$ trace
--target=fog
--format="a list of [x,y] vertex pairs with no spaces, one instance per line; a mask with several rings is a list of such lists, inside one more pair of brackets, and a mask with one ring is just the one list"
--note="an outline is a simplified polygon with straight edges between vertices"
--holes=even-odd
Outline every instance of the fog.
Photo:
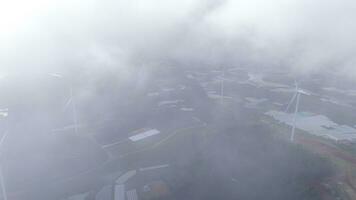
[[356,3],[350,0],[332,1],[281,0],[267,1],[259,0],[243,1],[215,0],[176,1],[172,0],[164,1],[160,0],[146,1],[137,0],[131,1],[94,1],[43,1],[39,0],[29,1],[16,0],[4,3],[1,7],[1,71],[18,71],[35,72],[41,70],[55,71],[59,68],[83,67],[88,68],[117,68],[123,71],[128,71],[130,66],[168,61],[185,64],[196,63],[223,65],[249,65],[263,67],[276,67],[292,69],[297,73],[314,72],[331,68],[337,68],[339,73],[349,76],[354,76],[355,48],[353,44],[356,30],[353,20]]
[[[105,184],[114,184],[117,173],[167,163],[171,166],[170,171],[157,174],[171,187],[172,199],[237,199],[301,199],[320,190],[326,177],[335,182],[326,182],[331,186],[342,179],[330,178],[333,170],[324,153],[318,152],[302,132],[299,143],[289,143],[289,127],[266,117],[265,111],[285,109],[295,88],[293,77],[301,81],[301,88],[311,92],[301,97],[301,112],[325,115],[333,121],[353,130],[356,106],[355,88],[342,82],[346,80],[354,81],[356,75],[355,14],[356,2],[351,0],[147,0],[14,0],[0,3],[0,136],[9,133],[1,147],[1,162],[10,197],[18,199],[66,199],[72,195],[89,191],[94,194]],[[156,128],[161,134],[146,143],[136,143],[129,139],[136,131]],[[141,187],[147,177],[132,182]],[[328,141],[332,150],[338,144]],[[262,191],[255,195],[251,188]]]

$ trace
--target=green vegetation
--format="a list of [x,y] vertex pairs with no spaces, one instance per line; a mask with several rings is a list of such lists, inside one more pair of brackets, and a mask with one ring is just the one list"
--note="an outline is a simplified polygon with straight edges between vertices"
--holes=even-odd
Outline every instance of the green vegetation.
[[344,150],[354,155],[356,155],[356,144],[338,144],[338,148],[339,147]]
[[191,164],[186,167],[186,175],[181,179],[186,179],[183,183],[181,188],[176,191],[176,195],[181,196],[177,199],[288,199],[319,199],[317,188],[316,186],[325,178],[332,174],[332,169],[330,163],[326,160],[302,149],[298,146],[288,144],[279,140],[274,140],[262,131],[264,129],[257,127],[245,127],[245,130],[250,129],[245,133],[237,133],[241,128],[227,130],[227,133],[219,135]]

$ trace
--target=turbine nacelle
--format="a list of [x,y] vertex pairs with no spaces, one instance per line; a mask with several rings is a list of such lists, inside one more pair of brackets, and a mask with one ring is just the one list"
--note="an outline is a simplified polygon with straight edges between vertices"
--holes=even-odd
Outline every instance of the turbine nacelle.
[[302,89],[297,89],[296,93],[305,95],[310,96],[311,94],[311,93]]

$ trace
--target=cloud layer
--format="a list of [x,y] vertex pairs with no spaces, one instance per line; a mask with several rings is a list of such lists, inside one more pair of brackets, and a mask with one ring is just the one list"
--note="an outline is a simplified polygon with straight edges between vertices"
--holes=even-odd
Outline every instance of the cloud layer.
[[351,0],[276,0],[272,1],[254,0],[149,0],[132,0],[128,1],[98,0],[48,1],[36,0],[23,6],[22,0],[18,0],[1,9],[8,12],[2,13],[0,40],[2,44],[0,48],[0,68],[2,72],[29,72],[54,71],[65,68],[93,68],[102,70],[113,68],[128,72],[131,66],[163,63],[177,63],[188,66],[205,65],[209,66],[228,65],[234,66],[239,65],[258,67],[285,68],[302,73],[318,72],[325,69],[336,68],[338,72],[352,77],[356,74],[354,65],[356,60],[354,40],[356,32],[355,15],[356,2]]

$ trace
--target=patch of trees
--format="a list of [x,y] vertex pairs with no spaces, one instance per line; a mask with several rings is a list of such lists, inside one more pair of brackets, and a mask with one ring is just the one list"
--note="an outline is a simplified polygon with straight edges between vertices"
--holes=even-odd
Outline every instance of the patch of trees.
[[202,199],[207,200],[226,199],[240,199],[249,200],[266,199],[275,200],[282,199],[296,200],[307,199],[319,199],[319,193],[315,187],[334,172],[331,165],[327,160],[309,152],[296,145],[272,138],[265,127],[259,126],[238,126],[222,131],[208,144],[205,147],[203,151],[199,152],[193,162],[181,169],[183,171],[173,187],[173,199]]

